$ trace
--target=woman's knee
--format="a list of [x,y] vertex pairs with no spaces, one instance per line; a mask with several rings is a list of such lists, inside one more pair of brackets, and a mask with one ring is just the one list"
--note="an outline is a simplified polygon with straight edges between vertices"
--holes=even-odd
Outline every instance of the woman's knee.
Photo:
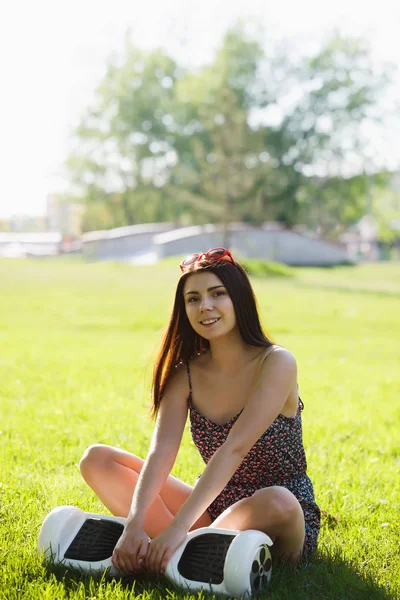
[[294,521],[302,515],[302,509],[297,499],[290,491],[283,487],[279,486],[272,486],[272,487],[259,490],[254,493],[253,497],[258,503],[262,503],[265,508],[273,518],[274,522],[281,527],[293,524]]
[[109,446],[101,444],[95,444],[88,447],[85,451],[79,463],[81,474],[85,477],[89,475],[94,471],[102,470],[109,467],[112,461],[113,449]]

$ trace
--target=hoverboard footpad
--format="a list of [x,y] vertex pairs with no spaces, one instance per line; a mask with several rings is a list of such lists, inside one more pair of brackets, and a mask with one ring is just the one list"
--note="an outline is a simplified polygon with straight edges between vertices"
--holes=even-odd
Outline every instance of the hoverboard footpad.
[[64,555],[66,559],[81,560],[90,562],[101,561],[110,558],[119,538],[121,537],[124,527],[121,523],[116,522],[99,518],[87,518],[72,541]]
[[225,558],[229,547],[236,535],[232,535],[207,533],[189,540],[178,564],[178,571],[185,579],[212,584],[222,584],[224,577],[224,570]]

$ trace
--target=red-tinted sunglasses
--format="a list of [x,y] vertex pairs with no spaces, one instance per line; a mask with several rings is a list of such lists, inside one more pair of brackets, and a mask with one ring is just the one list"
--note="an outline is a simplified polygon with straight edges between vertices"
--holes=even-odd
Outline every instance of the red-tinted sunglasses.
[[230,260],[234,264],[236,264],[231,254],[226,248],[218,247],[201,254],[193,254],[185,258],[180,265],[181,272],[183,271],[189,266],[195,263],[204,259],[210,262],[215,262],[223,260]]

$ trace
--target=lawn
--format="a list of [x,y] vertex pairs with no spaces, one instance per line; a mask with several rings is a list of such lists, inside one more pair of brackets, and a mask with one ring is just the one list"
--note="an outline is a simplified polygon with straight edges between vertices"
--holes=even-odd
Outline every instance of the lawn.
[[[46,514],[56,505],[71,504],[97,513],[104,510],[79,475],[78,462],[86,446],[96,442],[118,445],[142,456],[146,455],[153,424],[148,418],[149,385],[156,348],[171,307],[178,270],[171,262],[148,267],[104,263],[88,264],[79,261],[1,260],[0,265],[0,399],[1,413],[0,436],[0,599],[71,600],[170,599],[195,598],[173,588],[166,580],[147,577],[133,581],[93,579],[59,570],[47,570],[36,555],[37,533]],[[253,278],[253,283],[258,296],[263,323],[274,340],[290,349],[298,360],[300,392],[305,405],[303,416],[304,438],[310,474],[324,516],[318,555],[298,569],[275,565],[268,597],[272,600],[360,600],[400,598],[399,508],[400,354],[400,264],[383,264],[327,269],[296,269],[291,277]],[[191,483],[202,469],[202,463],[186,433],[173,473]]]

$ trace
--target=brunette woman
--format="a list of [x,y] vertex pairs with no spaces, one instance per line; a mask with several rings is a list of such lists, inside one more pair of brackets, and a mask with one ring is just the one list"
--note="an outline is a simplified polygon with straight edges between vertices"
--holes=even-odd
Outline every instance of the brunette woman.
[[[273,540],[272,552],[274,557],[295,562],[316,550],[321,513],[315,502],[312,484],[306,472],[307,467],[302,438],[301,413],[304,405],[298,395],[296,360],[289,351],[272,343],[262,331],[253,290],[244,269],[236,262],[228,250],[216,248],[202,254],[194,254],[183,261],[172,313],[154,372],[153,387],[153,413],[156,423],[150,449],[145,460],[117,448],[95,444],[87,449],[80,464],[83,477],[106,507],[115,515],[127,517],[124,531],[114,550],[113,564],[123,574],[135,573],[142,569],[162,574],[170,558],[190,530],[206,526],[237,530],[256,529],[266,532]],[[195,488],[170,475],[179,448],[188,414],[192,438],[206,465]]]

